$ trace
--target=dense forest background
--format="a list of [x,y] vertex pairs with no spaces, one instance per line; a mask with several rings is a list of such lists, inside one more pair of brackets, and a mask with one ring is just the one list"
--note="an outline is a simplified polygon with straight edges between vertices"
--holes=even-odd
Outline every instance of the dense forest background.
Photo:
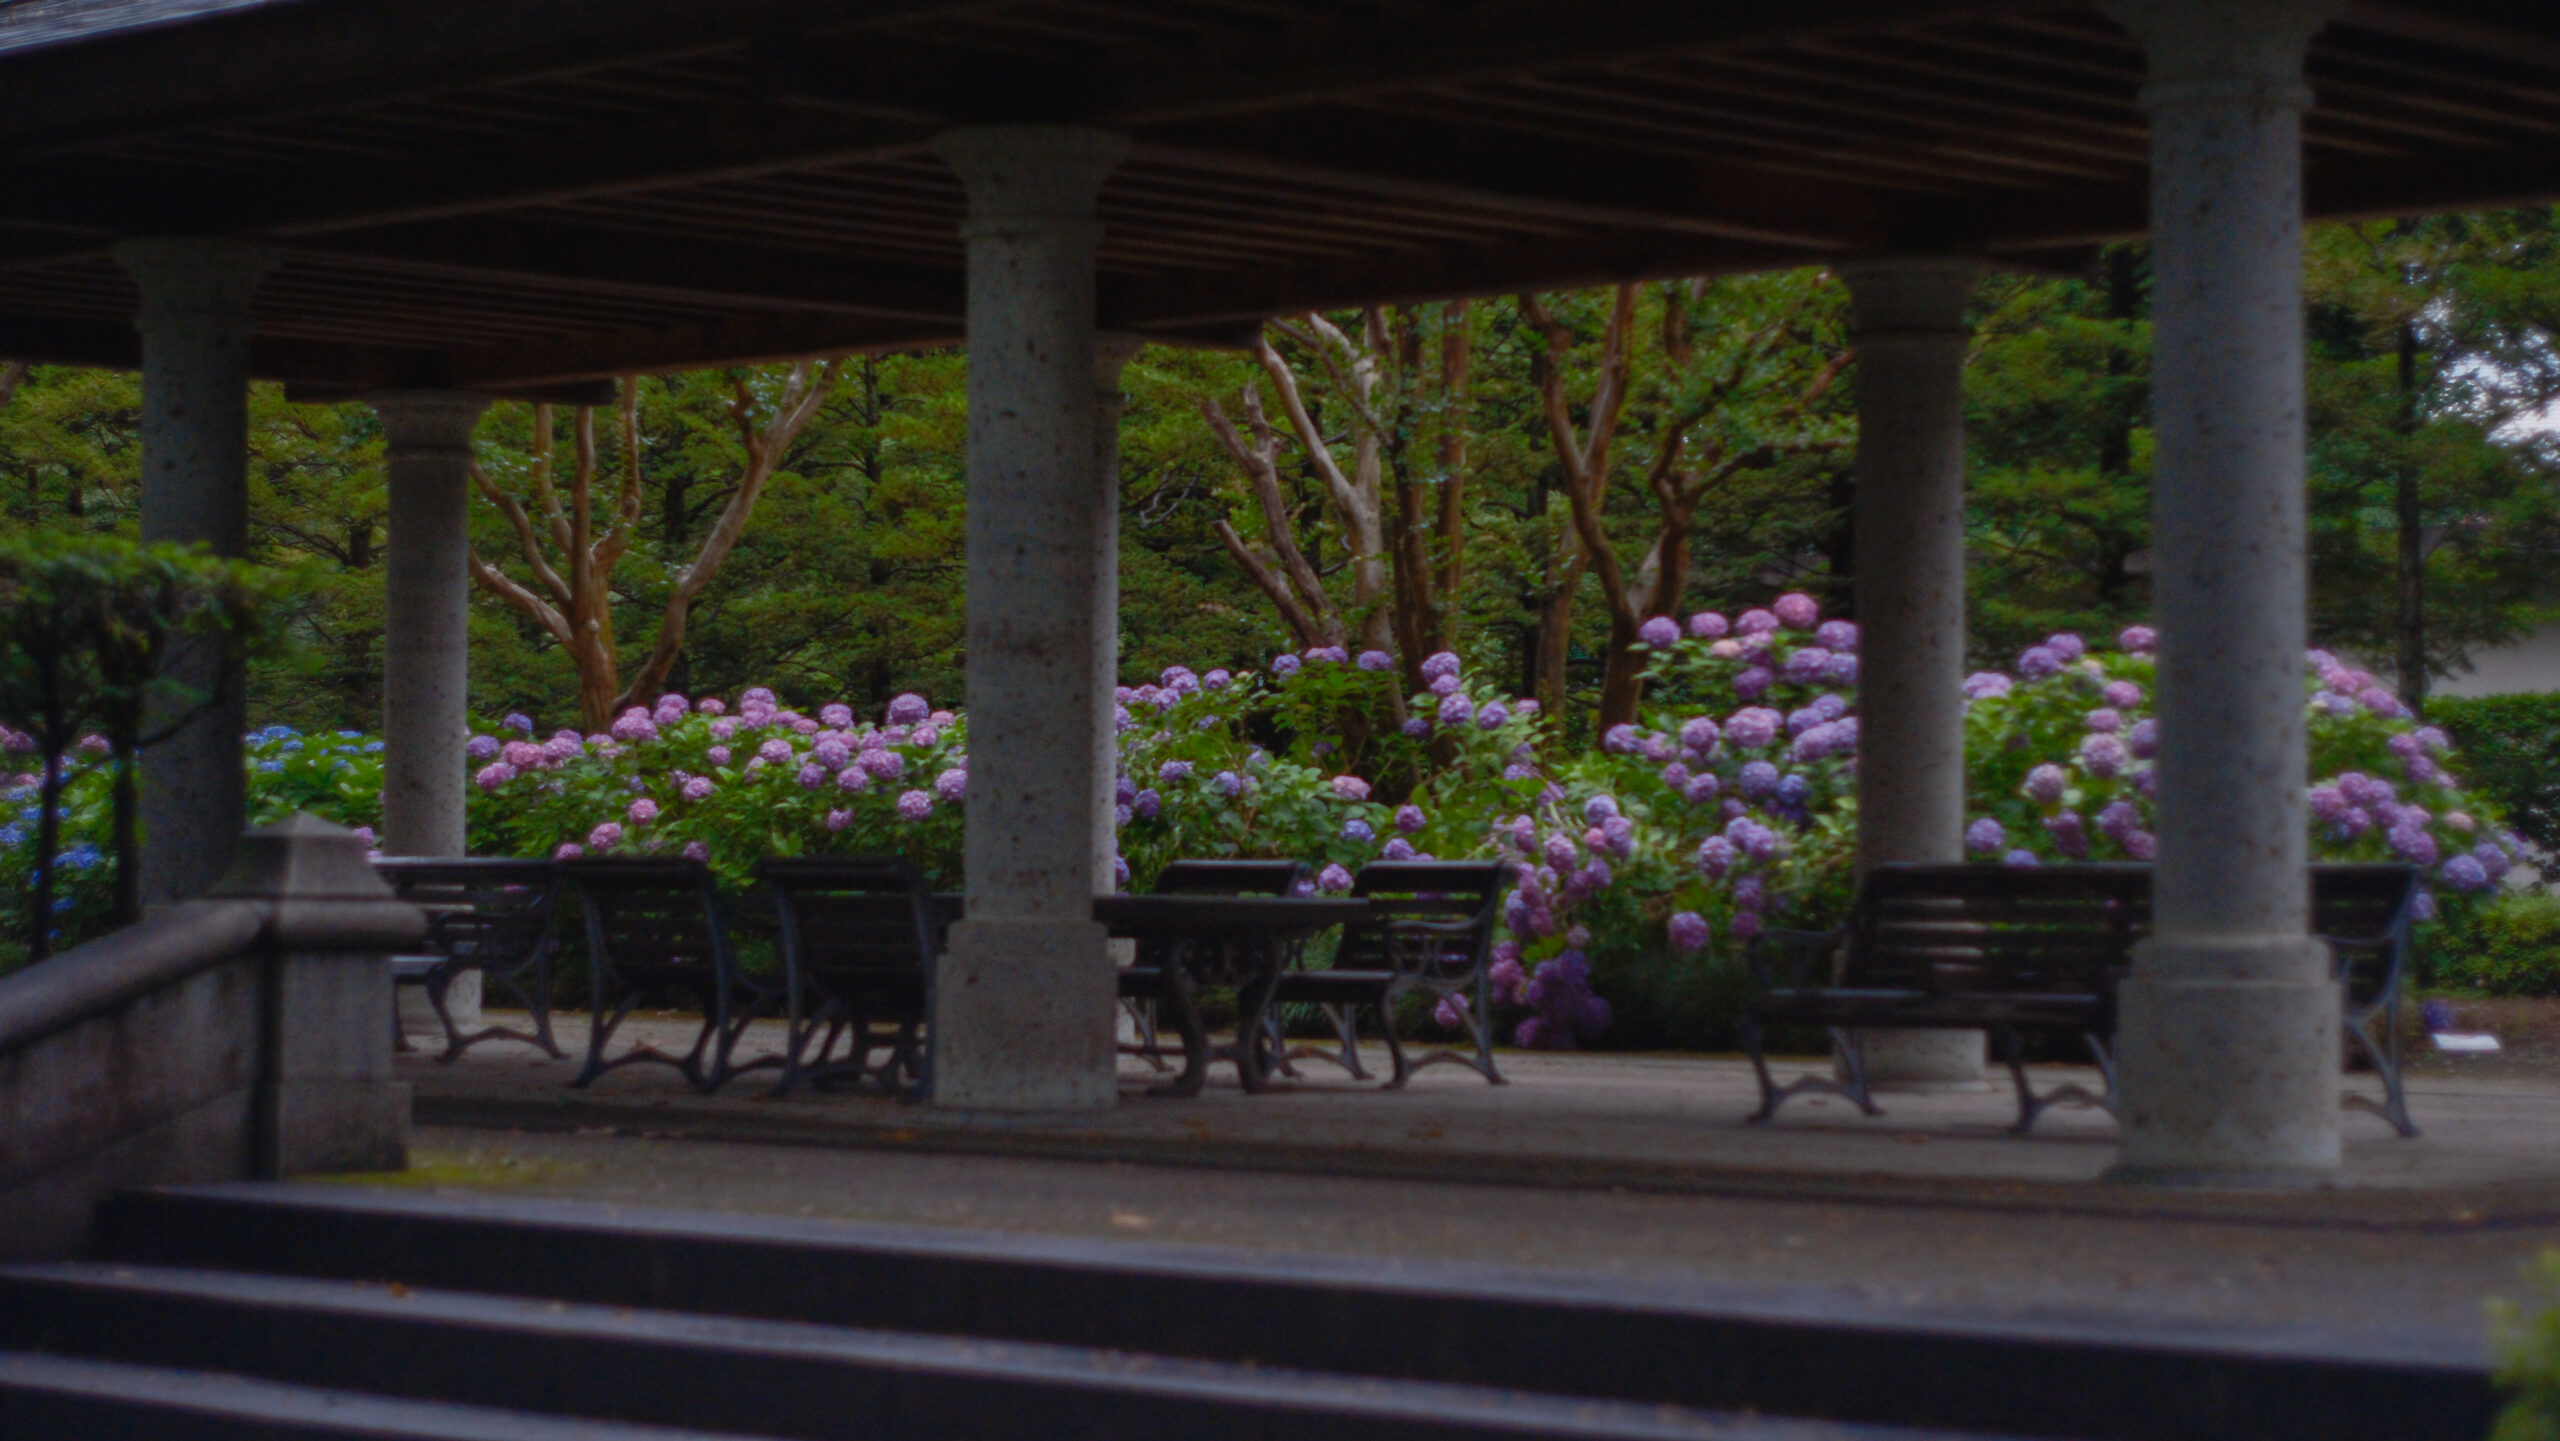
[[[1246,666],[1318,638],[1388,639],[1409,665],[1442,645],[1550,702],[1578,737],[1616,706],[1617,665],[1643,616],[1745,606],[1797,588],[1854,615],[1857,550],[1846,516],[1857,382],[1843,287],[1825,272],[1807,271],[1277,320],[1258,355],[1148,348],[1128,369],[1121,483],[1123,675],[1134,681],[1172,664]],[[616,683],[647,673],[675,593],[693,581],[664,685],[693,694],[770,684],[791,704],[962,696],[963,355],[938,352],[634,379],[621,406],[586,412],[502,403],[481,424],[474,621],[475,711],[577,722],[581,667],[523,599],[565,566],[542,506],[584,484],[616,552],[598,565]],[[2560,395],[2560,221],[2538,210],[2320,229],[2308,251],[2315,641],[2353,651],[2418,693],[2481,646],[2515,638],[2560,607],[2560,447],[2542,421]],[[1988,664],[2058,629],[2109,631],[2148,609],[2148,271],[2140,247],[2119,246],[2082,275],[1986,277],[1968,378],[1974,646]],[[379,425],[364,405],[301,406],[266,385],[252,393],[253,558],[301,572],[298,658],[258,677],[256,722],[367,731],[379,725],[385,508]],[[135,517],[137,381],[130,374],[0,366],[0,511],[14,525],[129,532]]]

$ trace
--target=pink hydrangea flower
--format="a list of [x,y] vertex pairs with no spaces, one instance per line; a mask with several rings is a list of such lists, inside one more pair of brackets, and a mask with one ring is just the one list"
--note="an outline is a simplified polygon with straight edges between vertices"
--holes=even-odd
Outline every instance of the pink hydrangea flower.
[[1801,593],[1790,593],[1780,597],[1772,606],[1772,610],[1779,623],[1791,629],[1810,629],[1817,623],[1820,613],[1818,604],[1808,595]]

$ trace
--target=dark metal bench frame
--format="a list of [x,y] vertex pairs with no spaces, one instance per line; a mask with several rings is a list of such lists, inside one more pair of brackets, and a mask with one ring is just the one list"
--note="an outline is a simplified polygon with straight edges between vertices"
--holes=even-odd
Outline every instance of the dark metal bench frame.
[[[784,986],[751,978],[740,966],[732,941],[728,904],[707,865],[685,859],[583,858],[562,862],[564,878],[580,897],[585,916],[592,1008],[586,1062],[570,1086],[581,1089],[609,1071],[646,1061],[673,1066],[698,1090],[709,1095],[739,1073],[784,1063],[781,1056],[763,1057],[744,1066],[733,1065],[732,1052],[751,1020],[775,1011],[785,1002]],[[665,990],[689,990],[701,1001],[704,1020],[692,1048],[679,1058],[643,1042],[608,1060],[604,1054],[611,1037],[644,995]],[[635,958],[633,948],[679,947],[664,959]]]
[[[1297,860],[1221,859],[1181,859],[1165,865],[1150,890],[1155,895],[1289,896],[1306,874],[1307,867]],[[1118,970],[1117,983],[1120,1001],[1139,1037],[1136,1043],[1121,1046],[1122,1053],[1142,1056],[1155,1071],[1168,1071],[1158,1013],[1168,998],[1170,958],[1142,945],[1134,965]],[[1274,1009],[1271,1022],[1276,1026],[1278,1012]]]
[[[1810,1093],[1838,1094],[1876,1116],[1857,1028],[1984,1030],[1991,1035],[1995,1057],[2010,1071],[2020,1110],[2012,1131],[2025,1135],[2047,1108],[2069,1102],[2116,1112],[2116,1070],[2111,1049],[2116,1021],[2116,986],[2130,970],[2132,947],[2149,932],[2152,867],[2138,864],[2095,864],[2024,869],[1977,865],[1886,865],[1871,870],[1847,925],[1831,931],[1765,931],[1746,954],[1760,992],[1746,1008],[1741,1035],[1763,1097],[1750,1123],[1767,1123],[1792,1096]],[[2411,867],[2383,864],[2326,864],[2309,867],[2315,938],[2331,946],[2342,995],[2344,1039],[2372,1064],[2385,1090],[2381,1100],[2349,1092],[2343,1104],[2379,1115],[2405,1138],[2418,1134],[2407,1110],[2397,1021],[2417,881]],[[2104,1078],[2101,1093],[2071,1084],[2036,1093],[2025,1074],[2023,1032],[2076,1032],[2089,1048]],[[1825,1028],[1837,1048],[1842,1078],[1807,1075],[1783,1087],[1774,1084],[1763,1049],[1765,1026],[1808,1023]],[[1923,963],[1898,967],[1883,959],[1888,928],[1906,933],[1899,945]],[[1986,926],[2014,924],[2008,943],[1985,950]]]
[[[948,925],[919,871],[897,857],[806,857],[765,859],[754,872],[779,921],[788,1031],[776,1096],[787,1094],[803,1080],[821,1088],[874,1078],[890,1093],[920,1099],[929,1089],[929,1049],[925,1034],[931,1016],[933,976]],[[831,1059],[840,1039],[850,1046],[844,1059]],[[888,1053],[876,1067],[868,1059],[876,1047]],[[888,1035],[875,1041],[873,1027],[888,1026]]]
[[[558,1060],[566,1055],[554,1038],[550,1018],[553,966],[558,950],[556,923],[562,883],[555,863],[540,859],[387,857],[374,860],[375,871],[405,900],[429,902],[428,940],[435,957],[399,957],[394,960],[395,983],[421,985],[444,1033],[447,1045],[437,1060],[449,1063],[482,1040],[507,1039],[534,1045]],[[452,980],[463,971],[479,971],[484,987],[499,986],[524,1006],[532,1021],[531,1032],[490,1024],[465,1035],[452,1018],[448,997]]]
[[[1365,866],[1354,879],[1351,895],[1371,903],[1370,917],[1345,927],[1331,967],[1282,973],[1274,1002],[1321,1005],[1337,1029],[1338,1049],[1303,1047],[1282,1052],[1280,1060],[1323,1059],[1341,1067],[1358,1080],[1370,1078],[1357,1055],[1359,1011],[1375,1012],[1394,1070],[1384,1089],[1399,1089],[1420,1069],[1443,1062],[1467,1065],[1495,1085],[1506,1084],[1493,1056],[1489,961],[1493,933],[1511,873],[1500,862],[1381,861]],[[1395,1010],[1400,998],[1412,992],[1460,1000],[1469,1049],[1439,1048],[1409,1060],[1396,1033]]]

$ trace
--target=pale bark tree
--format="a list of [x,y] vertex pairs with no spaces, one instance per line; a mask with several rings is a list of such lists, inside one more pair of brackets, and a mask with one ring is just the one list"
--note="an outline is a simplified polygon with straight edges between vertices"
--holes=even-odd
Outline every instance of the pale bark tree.
[[[1456,595],[1462,583],[1471,308],[1461,302],[1439,307],[1431,321],[1419,310],[1368,309],[1349,327],[1310,313],[1273,323],[1272,330],[1292,343],[1298,365],[1265,337],[1255,351],[1264,381],[1244,387],[1238,399],[1241,427],[1214,398],[1201,402],[1202,413],[1243,474],[1260,525],[1250,540],[1223,518],[1215,526],[1228,551],[1280,613],[1299,645],[1348,644],[1397,654],[1412,689],[1424,656],[1455,643]],[[1338,599],[1297,539],[1301,516],[1284,475],[1294,453],[1320,485],[1323,511],[1344,546],[1347,583]],[[1316,414],[1326,400],[1341,434],[1329,433]],[[1267,385],[1286,430],[1273,423],[1263,395]],[[1312,403],[1310,379],[1324,382]]]
[[625,681],[614,626],[611,581],[642,521],[642,470],[637,377],[625,377],[619,390],[620,466],[610,495],[598,496],[600,467],[594,407],[576,408],[572,457],[564,484],[554,458],[556,417],[551,405],[536,404],[527,480],[531,505],[511,494],[475,462],[471,474],[480,494],[509,521],[530,585],[474,553],[470,562],[474,579],[558,640],[577,672],[581,723],[591,732],[602,730],[625,708],[649,703],[680,657],[692,607],[734,550],[780,461],[834,391],[843,361],[799,361],[770,399],[759,398],[744,372],[733,375],[729,414],[745,455],[736,486],[690,561],[674,571],[651,647]]
[[[1699,507],[1716,489],[1743,472],[1767,468],[1790,456],[1847,449],[1854,441],[1846,428],[1817,416],[1814,409],[1854,358],[1845,348],[1805,368],[1772,363],[1797,344],[1792,314],[1782,313],[1747,335],[1731,338],[1703,357],[1692,327],[1690,304],[1702,291],[1697,281],[1663,287],[1659,332],[1661,395],[1648,395],[1650,418],[1639,455],[1621,460],[1622,434],[1635,384],[1633,347],[1642,290],[1633,283],[1616,288],[1601,335],[1592,392],[1577,422],[1565,359],[1580,340],[1540,296],[1521,296],[1522,314],[1546,339],[1532,371],[1567,492],[1571,554],[1557,568],[1572,578],[1586,570],[1597,582],[1610,620],[1598,719],[1601,730],[1636,719],[1647,657],[1637,649],[1641,625],[1655,616],[1676,617],[1689,579],[1692,536]],[[1608,523],[1611,492],[1625,478],[1649,510],[1644,551],[1631,567]],[[1570,628],[1571,586],[1552,594],[1540,638],[1557,637],[1560,651],[1552,659],[1556,697],[1547,696],[1548,673],[1539,671],[1542,704],[1561,700],[1561,638]],[[1711,427],[1706,423],[1733,407],[1748,405],[1752,413],[1747,427]]]

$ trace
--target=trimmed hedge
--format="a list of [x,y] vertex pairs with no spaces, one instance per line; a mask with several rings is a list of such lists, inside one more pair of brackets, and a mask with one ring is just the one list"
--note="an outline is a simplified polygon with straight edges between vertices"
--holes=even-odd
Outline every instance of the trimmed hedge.
[[2426,718],[2448,731],[2459,751],[2454,764],[2474,790],[2485,795],[2505,813],[2512,828],[2546,853],[2560,854],[2560,691],[2473,698],[2434,698],[2427,701]]
[[2435,927],[2423,943],[2429,965],[2426,979],[2432,985],[2500,996],[2533,997],[2560,996],[2560,895],[2536,892],[2503,894]]

